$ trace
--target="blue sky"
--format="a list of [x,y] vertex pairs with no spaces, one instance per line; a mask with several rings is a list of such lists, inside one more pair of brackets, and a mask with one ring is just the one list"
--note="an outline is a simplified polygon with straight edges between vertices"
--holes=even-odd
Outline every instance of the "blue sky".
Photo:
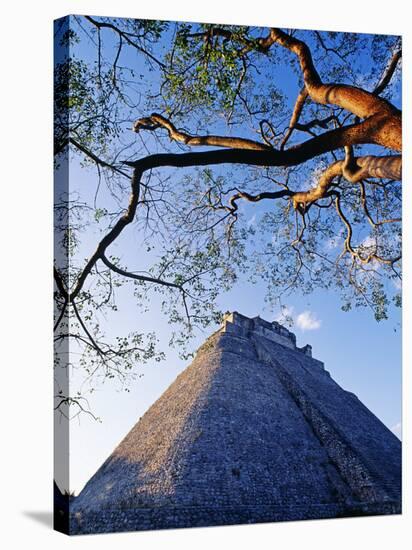
[[[389,320],[377,323],[368,309],[357,309],[347,312],[341,311],[340,295],[323,291],[304,296],[296,293],[285,301],[295,320],[293,330],[297,337],[297,345],[302,346],[308,343],[312,345],[314,357],[322,360],[334,379],[345,389],[354,392],[368,408],[390,428],[394,428],[398,436],[401,419],[401,344],[400,309],[391,308]],[[108,334],[113,336],[144,327],[145,331],[156,330],[160,345],[167,353],[167,359],[159,363],[152,361],[138,369],[144,376],[129,385],[130,393],[126,392],[110,380],[99,386],[90,397],[90,404],[94,413],[102,419],[101,424],[84,415],[71,422],[70,435],[70,447],[71,489],[78,493],[81,488],[148,408],[190,362],[180,359],[176,350],[167,347],[172,328],[160,311],[159,298],[154,298],[147,313],[143,314],[130,303],[130,292],[126,287],[119,291],[117,299],[119,312],[111,316],[106,325]],[[280,312],[271,308],[265,301],[265,287],[259,284],[251,285],[248,281],[240,280],[231,291],[220,297],[219,304],[222,310],[235,310],[250,317],[258,315],[270,321],[279,317]],[[110,250],[124,259],[136,254],[136,248],[130,244],[134,229],[130,226]],[[71,174],[74,182],[79,182],[83,185],[94,182],[95,170],[81,168],[73,160]],[[83,242],[82,251],[94,249],[98,234],[90,232]],[[198,333],[193,344],[194,349],[218,327],[212,325],[208,330]],[[78,380],[74,371],[71,384],[75,387]]]
[[[401,420],[401,346],[400,309],[391,308],[389,320],[376,323],[370,311],[357,309],[345,313],[341,311],[340,297],[332,292],[319,291],[307,296],[296,293],[284,300],[296,322],[292,330],[296,333],[298,346],[311,343],[314,357],[322,360],[334,379],[344,388],[355,393],[366,406],[399,435],[399,427]],[[149,311],[143,314],[130,303],[127,287],[118,292],[119,313],[108,318],[106,328],[109,335],[114,336],[144,326],[145,331],[156,330],[162,349],[167,350],[167,359],[160,363],[151,362],[140,369],[144,376],[131,384],[128,394],[109,381],[97,388],[89,400],[95,414],[102,419],[101,424],[86,416],[72,422],[70,432],[70,460],[71,476],[70,489],[77,493],[147,409],[189,363],[179,359],[176,349],[168,349],[171,328],[160,312],[159,298],[152,299]],[[265,302],[265,287],[261,284],[252,285],[241,278],[233,289],[219,298],[221,310],[236,310],[247,316],[259,315],[269,321],[278,318],[279,312]],[[97,174],[93,167],[82,168],[77,157],[71,157],[71,183],[73,191],[79,190],[88,201],[94,194]],[[144,257],[143,250],[136,250],[134,228],[130,226],[109,251],[119,256],[131,267],[134,257]],[[99,238],[99,228],[91,229],[84,237],[78,253],[79,258],[89,257]],[[282,84],[290,97],[295,98],[298,87],[296,77],[287,75]],[[75,53],[91,61],[96,53],[94,48],[84,40]],[[264,208],[253,207],[243,212],[251,225],[256,223]],[[194,348],[218,327],[214,326],[197,334]],[[108,198],[103,190],[99,198],[103,205]],[[145,142],[149,149],[154,145],[148,135]],[[73,386],[77,383],[77,373],[73,373]],[[367,54],[358,62],[367,64]],[[108,54],[112,46],[108,37]],[[131,61],[126,55],[122,63]]]
[[[347,313],[340,311],[340,301],[335,295],[296,296],[288,302],[298,314],[309,310],[320,322],[320,327],[312,330],[304,330],[295,325],[294,329],[299,347],[309,342],[313,348],[313,356],[325,362],[325,367],[342,387],[356,394],[363,403],[391,429],[401,422],[401,343],[396,311],[391,320],[378,323],[372,319],[369,312],[357,310]],[[145,375],[130,386],[130,393],[117,390],[108,383],[96,391],[90,401],[94,411],[102,420],[101,424],[85,416],[71,423],[70,438],[71,489],[78,491],[149,407],[163,392],[174,379],[190,362],[179,359],[175,350],[168,350],[166,362],[145,364],[142,371]],[[268,320],[274,319],[273,312],[265,308],[263,292],[254,286],[253,293],[247,283],[236,287],[227,296],[222,296],[222,308],[235,309],[247,316],[259,315]],[[143,317],[129,312],[125,325],[144,323],[145,329],[156,328],[161,342],[167,348],[170,329],[165,319],[161,317],[154,304],[151,312]],[[217,327],[211,327],[208,331],[198,336],[197,340],[199,344]],[[120,322],[115,328],[120,331]]]

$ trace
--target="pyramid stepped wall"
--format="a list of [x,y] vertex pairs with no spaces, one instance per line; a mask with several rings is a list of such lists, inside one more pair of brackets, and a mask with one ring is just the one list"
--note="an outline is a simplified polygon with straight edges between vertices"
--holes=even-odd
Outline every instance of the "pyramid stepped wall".
[[250,319],[234,312],[227,316],[223,325],[198,351],[196,358],[140,420],[91,479],[71,506],[71,534],[102,532],[337,517],[352,515],[401,513],[401,443],[353,394],[335,383],[320,361],[312,358],[310,346],[298,348],[293,334],[277,323],[269,323],[259,318]]

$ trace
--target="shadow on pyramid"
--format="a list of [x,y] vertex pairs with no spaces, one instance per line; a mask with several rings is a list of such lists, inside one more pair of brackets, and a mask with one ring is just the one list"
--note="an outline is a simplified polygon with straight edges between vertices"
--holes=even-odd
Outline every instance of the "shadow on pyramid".
[[342,389],[330,376],[322,362],[312,358],[311,347],[297,348],[295,335],[276,322],[270,323],[258,318],[250,319],[235,312],[226,316],[223,326],[202,345],[193,362],[149,409],[89,481],[81,493],[70,505],[70,534],[95,533],[343,517],[362,515],[396,514],[401,512],[401,442],[353,394]]

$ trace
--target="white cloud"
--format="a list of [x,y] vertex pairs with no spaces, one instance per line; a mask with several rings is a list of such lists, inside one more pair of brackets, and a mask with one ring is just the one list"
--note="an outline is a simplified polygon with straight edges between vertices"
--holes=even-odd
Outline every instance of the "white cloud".
[[298,327],[303,331],[312,330],[316,330],[320,328],[321,324],[321,319],[320,321],[312,311],[306,310],[298,315],[296,319],[296,323]]
[[402,426],[401,422],[398,422],[398,423],[393,426],[392,426],[391,430],[400,440],[402,437]]
[[296,326],[303,331],[316,330],[320,328],[321,324],[321,320],[317,318],[316,313],[306,310],[300,313],[296,313],[294,306],[288,305],[282,305],[279,313],[275,316],[274,320],[280,323],[281,325],[291,327]]

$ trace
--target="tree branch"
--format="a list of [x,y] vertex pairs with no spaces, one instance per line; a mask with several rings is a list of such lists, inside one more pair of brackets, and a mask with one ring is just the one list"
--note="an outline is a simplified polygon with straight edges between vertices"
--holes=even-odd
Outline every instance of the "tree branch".
[[177,130],[175,126],[166,118],[159,114],[153,113],[150,117],[140,118],[134,124],[133,129],[136,133],[143,129],[153,131],[160,127],[165,128],[168,132],[170,139],[191,146],[210,146],[227,147],[252,150],[269,150],[273,149],[270,145],[261,143],[251,140],[238,137],[225,137],[213,135],[193,136],[184,132]]
[[335,200],[336,211],[343,222],[345,226],[347,231],[347,235],[345,241],[345,248],[344,252],[350,253],[353,258],[358,260],[362,264],[368,264],[374,260],[380,263],[393,266],[395,263],[401,259],[400,255],[396,257],[392,258],[383,258],[376,253],[376,251],[373,252],[364,257],[360,254],[360,251],[353,248],[351,240],[352,240],[353,232],[352,226],[344,214],[341,207],[340,200],[340,194],[337,192],[335,192],[336,197]]
[[61,295],[66,299],[68,298],[68,292],[64,285],[63,280],[61,276],[56,267],[54,267],[54,279],[56,283],[56,285]]
[[[224,147],[228,149],[196,153],[151,155],[133,162],[123,163],[133,167],[132,190],[128,209],[104,238],[88,261],[68,299],[72,301],[79,293],[88,275],[98,260],[103,258],[107,248],[133,219],[139,199],[140,179],[144,172],[153,168],[169,166],[182,167],[229,163],[262,166],[290,166],[297,165],[324,153],[356,144],[373,143],[401,150],[399,111],[384,100],[357,88],[338,84],[324,85],[315,69],[309,49],[306,44],[278,29],[272,29],[269,36],[259,41],[260,47],[267,50],[275,41],[298,55],[306,87],[299,94],[292,116],[289,130],[284,139],[283,146],[297,122],[307,96],[319,103],[335,104],[366,120],[351,125],[331,130],[287,150],[275,150],[269,145],[238,137],[234,138],[210,135],[192,136],[177,129],[169,120],[158,114],[135,121],[134,130],[154,130],[161,127],[167,130],[171,139],[188,145]],[[354,183],[365,177],[388,177],[400,179],[400,157],[370,157],[356,159],[356,165],[349,165],[348,159],[333,164],[322,177],[315,189],[293,195],[294,207],[312,202],[324,196],[334,177],[342,174]],[[250,195],[246,193],[232,197],[231,207],[235,210],[237,197],[252,201],[292,195],[288,189],[274,194]],[[76,142],[76,146],[96,162],[107,167],[113,168]],[[98,28],[112,24],[97,23]],[[93,18],[88,18],[95,25]],[[126,40],[126,35],[121,37]]]
[[290,121],[288,129],[280,145],[280,149],[283,150],[295,127],[299,119],[305,103],[308,96],[308,93],[305,86],[300,92],[297,97]]
[[164,286],[175,288],[181,291],[184,290],[181,285],[166,281],[159,278],[151,277],[139,274],[134,273],[124,270],[113,264],[103,253],[100,258],[100,259],[108,268],[117,273],[125,277],[134,279],[139,281],[158,284]]
[[100,30],[102,28],[107,28],[112,30],[116,32],[120,38],[123,38],[127,43],[141,52],[154,62],[165,71],[166,65],[162,62],[157,59],[148,51],[137,43],[130,39],[129,35],[121,30],[113,24],[105,22],[100,22],[93,18],[89,16],[84,16],[89,22]]
[[71,143],[74,146],[80,151],[92,160],[99,166],[104,167],[102,168],[107,168],[129,179],[130,179],[130,175],[113,165],[105,161],[96,155],[91,151],[85,147],[76,140],[73,137],[68,138],[67,143]]
[[294,193],[288,189],[283,189],[276,192],[262,192],[256,195],[252,195],[244,191],[239,191],[235,194],[230,197],[229,202],[229,207],[233,215],[238,209],[238,205],[237,207],[236,201],[240,199],[244,199],[250,202],[258,202],[265,199],[276,199],[280,198],[293,196]]
[[394,218],[377,221],[374,221],[370,213],[367,202],[366,192],[365,185],[363,181],[358,181],[361,193],[361,199],[363,208],[366,216],[370,224],[374,228],[389,223],[393,223],[402,222],[401,218]]
[[381,94],[390,82],[400,60],[402,56],[402,49],[397,49],[394,53],[385,70],[381,77],[381,78],[378,84],[374,89],[373,94],[377,96]]
[[300,64],[306,89],[311,99],[317,103],[324,104],[334,104],[352,113],[362,119],[379,115],[381,127],[378,132],[379,136],[378,143],[398,151],[401,150],[402,137],[401,120],[400,112],[390,103],[374,94],[353,86],[341,84],[324,84],[321,79],[314,65],[310,51],[306,43],[291,36],[279,29],[273,28],[271,32],[271,39],[297,55]]
[[119,219],[113,227],[100,242],[81,273],[73,290],[69,295],[69,301],[73,301],[79,293],[84,283],[84,282],[96,263],[104,254],[109,245],[118,237],[125,227],[133,221],[138,203],[140,192],[140,180],[143,172],[135,168],[131,182],[131,187],[132,189],[128,208],[124,215]]
[[168,166],[179,167],[200,166],[229,163],[259,166],[294,166],[327,152],[330,152],[348,145],[371,143],[379,144],[379,134],[383,123],[382,118],[379,114],[358,123],[331,130],[286,150],[282,151],[267,148],[267,150],[230,149],[178,154],[167,153],[150,155],[136,161],[123,161],[126,165],[138,168],[142,171],[155,168]]
[[344,176],[350,183],[356,183],[368,177],[375,178],[386,178],[396,180],[401,180],[402,162],[402,158],[398,155],[382,157],[376,156],[365,156],[354,159],[352,155],[347,149],[347,154],[344,160],[340,160],[330,165],[323,173],[315,187],[307,191],[295,193],[293,197],[293,202],[295,209],[299,206],[305,208],[310,204],[324,197],[325,197],[335,178],[339,176]]
[[103,253],[100,258],[103,263],[110,269],[119,274],[126,277],[141,281],[146,282],[157,284],[168,287],[178,289],[182,294],[182,299],[189,325],[190,323],[190,317],[189,310],[187,305],[186,296],[187,293],[183,286],[188,280],[184,281],[180,285],[176,283],[169,282],[161,279],[142,275],[126,271],[120,268],[108,260],[106,256]]

